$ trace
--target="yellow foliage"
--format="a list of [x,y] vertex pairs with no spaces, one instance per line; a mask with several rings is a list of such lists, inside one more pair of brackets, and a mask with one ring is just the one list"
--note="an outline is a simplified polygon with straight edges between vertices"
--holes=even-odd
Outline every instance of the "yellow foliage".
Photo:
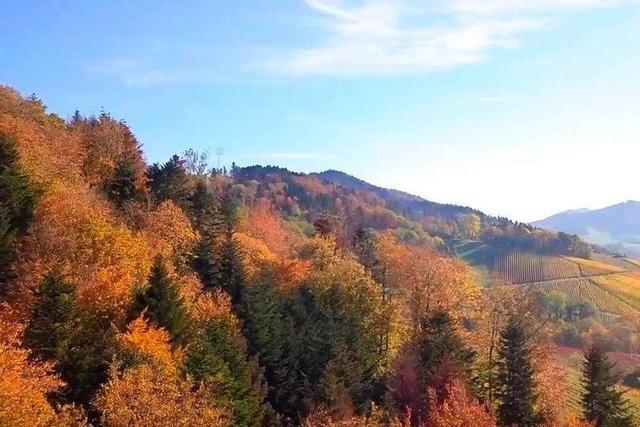
[[274,263],[276,261],[276,257],[265,243],[255,238],[239,232],[234,234],[234,236],[240,248],[242,255],[244,272],[248,280],[255,279],[263,266]]
[[143,231],[145,236],[149,242],[149,246],[154,255],[162,255],[166,259],[176,259],[184,262],[192,250],[198,239],[198,233],[193,229],[189,220],[180,207],[176,206],[172,201],[164,201],[154,210],[149,213],[144,220]]

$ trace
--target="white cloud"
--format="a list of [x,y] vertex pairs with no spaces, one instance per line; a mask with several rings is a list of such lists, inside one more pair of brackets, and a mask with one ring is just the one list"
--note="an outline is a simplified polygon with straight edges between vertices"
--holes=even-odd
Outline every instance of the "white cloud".
[[338,0],[304,0],[313,13],[322,17],[320,30],[323,36],[317,46],[294,51],[270,64],[269,68],[273,71],[296,75],[338,75],[385,74],[403,72],[424,72],[482,61],[493,49],[519,47],[523,33],[543,28],[557,12],[615,5],[615,0],[370,0],[366,0],[355,5]]

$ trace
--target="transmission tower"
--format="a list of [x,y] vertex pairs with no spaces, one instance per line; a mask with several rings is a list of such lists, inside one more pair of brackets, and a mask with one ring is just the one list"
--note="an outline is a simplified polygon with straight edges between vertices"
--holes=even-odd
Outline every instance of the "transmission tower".
[[222,147],[218,147],[216,150],[217,160],[217,169],[221,169],[222,159],[224,155],[224,151]]

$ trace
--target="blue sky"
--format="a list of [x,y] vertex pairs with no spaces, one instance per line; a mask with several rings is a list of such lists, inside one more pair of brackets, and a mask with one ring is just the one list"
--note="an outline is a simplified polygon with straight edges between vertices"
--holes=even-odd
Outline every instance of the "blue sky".
[[106,2],[5,0],[0,18],[0,81],[28,94],[36,93],[52,111],[68,117],[77,109],[88,114],[105,110],[127,121],[143,144],[148,161],[160,161],[189,147],[213,152],[223,146],[225,163],[282,165],[301,172],[338,168],[379,185],[406,190],[432,200],[463,204],[523,221],[534,220],[569,208],[598,207],[640,197],[639,171],[640,134],[640,3],[630,0],[295,0],[173,1],[147,0]]

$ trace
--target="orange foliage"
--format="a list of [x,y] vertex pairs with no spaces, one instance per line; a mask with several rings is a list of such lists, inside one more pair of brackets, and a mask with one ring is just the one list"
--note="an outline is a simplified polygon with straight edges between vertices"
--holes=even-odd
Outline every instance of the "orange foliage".
[[139,363],[147,363],[168,374],[177,374],[177,367],[181,361],[182,355],[176,352],[172,351],[170,343],[170,335],[163,329],[151,326],[140,316],[128,325],[126,333],[122,333],[117,336],[117,340],[123,353],[129,357],[133,357]]
[[1,319],[0,324],[0,396],[0,425],[7,426],[42,426],[61,425],[66,420],[65,425],[83,425],[84,417],[80,411],[70,407],[63,407],[58,415],[47,399],[48,394],[58,391],[64,383],[56,376],[52,374],[52,364],[29,361],[29,352],[20,348],[16,337],[20,332],[20,326]]
[[389,419],[379,408],[373,407],[370,415],[359,417],[352,417],[344,419],[335,419],[329,415],[329,411],[319,410],[312,413],[302,421],[302,427],[389,427],[409,427],[409,422],[401,422],[393,418]]
[[149,213],[144,219],[143,230],[145,236],[154,255],[162,255],[166,259],[177,259],[184,262],[192,250],[198,239],[198,234],[192,227],[190,222],[180,207],[176,206],[172,201],[164,201],[154,210]]
[[415,325],[420,316],[438,310],[444,310],[456,316],[474,308],[480,295],[480,290],[464,265],[460,262],[442,257],[430,249],[416,246],[409,246],[398,244],[394,236],[388,233],[379,237],[376,243],[378,256],[380,257],[379,277],[389,289],[390,293],[402,295],[404,299],[405,315]]
[[133,169],[135,180],[135,187],[143,193],[146,182],[146,166],[143,159],[140,145],[133,134],[125,123],[114,119],[107,114],[102,114],[97,118],[93,117],[86,119],[72,120],[70,127],[70,134],[76,136],[80,139],[85,155],[82,167],[86,181],[92,186],[102,188],[107,183],[113,180],[119,162],[126,161]]
[[538,394],[537,408],[547,421],[553,424],[558,424],[563,416],[568,404],[567,397],[567,379],[565,370],[559,364],[556,356],[557,352],[555,346],[551,345],[543,345],[536,347],[532,358],[535,372],[535,378]]
[[30,176],[39,184],[48,184],[55,181],[61,181],[79,183],[82,176],[81,166],[84,158],[84,151],[78,138],[71,135],[66,131],[65,123],[56,116],[46,114],[43,105],[38,101],[22,99],[19,93],[12,89],[4,86],[0,86],[0,132],[4,132],[14,137],[23,163]]
[[267,200],[260,200],[250,209],[248,217],[247,232],[250,236],[260,240],[266,244],[272,252],[281,257],[286,256],[289,252],[291,245],[291,236],[285,229],[282,221]]
[[116,368],[112,368],[110,372],[110,379],[101,391],[94,403],[96,408],[100,412],[102,424],[109,427],[132,426],[148,427],[163,426],[181,426],[185,427],[208,426],[212,427],[229,425],[224,418],[222,410],[211,405],[204,390],[193,391],[193,385],[191,381],[180,379],[173,375],[167,375],[148,365],[141,365],[119,374]]
[[[129,304],[132,288],[146,282],[151,263],[151,254],[140,235],[131,231],[114,219],[108,205],[86,188],[78,188],[55,185],[41,200],[36,209],[32,231],[20,247],[20,259],[16,267],[23,288],[28,288],[39,282],[44,275],[54,269],[58,269],[78,285],[78,301],[92,313],[102,315],[109,315],[114,321],[121,321]],[[22,295],[26,298],[28,292],[23,289]]]
[[312,270],[311,261],[289,258],[282,260],[278,260],[274,266],[276,279],[276,289],[282,292],[284,292],[298,288],[302,282],[306,279]]
[[429,413],[429,425],[433,427],[465,427],[472,425],[475,427],[493,427],[497,424],[484,405],[480,404],[476,399],[469,394],[464,384],[460,380],[455,380],[447,386],[447,397],[440,405],[435,405],[435,392],[431,389],[428,396],[433,408]]

